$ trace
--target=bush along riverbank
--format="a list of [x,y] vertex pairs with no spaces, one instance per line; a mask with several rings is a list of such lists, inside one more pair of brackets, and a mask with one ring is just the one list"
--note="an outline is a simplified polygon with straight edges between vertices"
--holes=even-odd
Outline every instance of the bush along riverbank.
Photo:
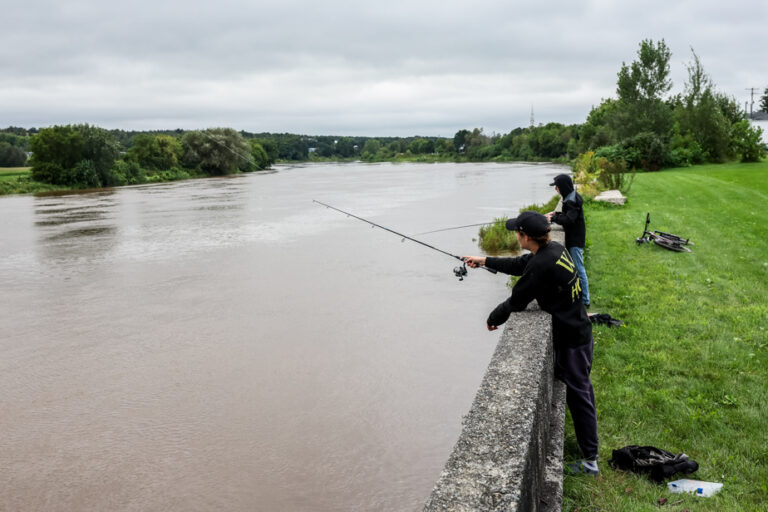
[[[695,511],[765,510],[768,493],[768,343],[768,234],[763,213],[768,195],[768,163],[709,165],[637,175],[626,206],[618,207],[588,201],[586,208],[588,243],[587,261],[593,312],[607,313],[625,323],[621,328],[595,327],[595,352],[592,376],[597,399],[601,474],[598,478],[564,477],[565,496],[563,510],[602,510],[619,511],[656,510],[663,498]],[[693,474],[678,477],[724,483],[721,493],[707,499],[674,494],[645,478],[612,470],[608,464],[613,450],[632,444],[656,446],[677,453],[684,452],[699,463],[700,469]],[[675,233],[696,242],[691,253],[675,253],[651,244],[636,245],[648,211],[651,216],[650,229]],[[566,427],[565,458],[579,457],[572,428]]]

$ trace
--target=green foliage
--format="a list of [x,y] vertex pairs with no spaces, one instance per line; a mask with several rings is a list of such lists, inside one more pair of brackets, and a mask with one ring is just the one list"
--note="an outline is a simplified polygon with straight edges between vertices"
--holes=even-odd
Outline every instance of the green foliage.
[[32,166],[32,176],[34,180],[57,185],[98,187],[116,185],[116,180],[110,171],[119,154],[119,147],[116,139],[106,130],[86,124],[78,125],[56,126],[40,130],[30,141],[30,149],[33,153],[30,162]]
[[673,128],[671,140],[670,140],[667,164],[674,167],[685,167],[706,162],[707,156],[699,143],[694,138],[689,130],[685,134],[681,134],[680,130],[679,123],[675,123]]
[[361,155],[362,159],[368,161],[372,161],[376,160],[376,158],[381,148],[380,142],[376,139],[368,139],[365,143],[362,150]]
[[618,190],[626,195],[630,190],[636,174],[634,170],[630,171],[625,160],[621,158],[613,159],[602,157],[596,157],[596,166],[600,171],[597,178],[600,189],[605,190]]
[[182,139],[183,154],[182,161],[185,167],[192,169],[198,169],[209,175],[225,175],[237,172],[241,168],[248,169],[253,163],[250,154],[250,145],[246,143],[241,134],[230,128],[215,128],[202,131],[186,132]]
[[144,183],[146,180],[146,172],[141,168],[137,162],[124,160],[119,160],[115,162],[112,171],[116,184],[117,185],[132,185]]
[[430,154],[435,152],[435,144],[433,140],[426,139],[422,138],[416,138],[410,143],[409,148],[412,154]]
[[481,227],[479,230],[479,246],[482,250],[491,255],[511,251],[518,251],[520,247],[516,237],[515,232],[507,230],[506,225],[507,218],[495,218],[493,224]]
[[25,152],[21,147],[15,146],[7,142],[0,142],[0,167],[20,167],[24,165],[27,159],[27,156]]
[[146,183],[155,183],[173,181],[189,179],[198,176],[186,169],[179,167],[175,167],[170,169],[157,172],[148,173],[146,177]]
[[268,168],[271,163],[268,153],[260,143],[254,139],[249,141],[250,147],[250,153],[252,161],[252,165],[251,168],[243,170],[262,170]]
[[621,145],[626,157],[625,159],[632,168],[642,169],[648,171],[656,171],[660,169],[667,159],[667,148],[662,137],[653,132],[641,132],[630,138],[622,141]]
[[457,132],[454,136],[453,141],[453,146],[456,153],[464,152],[464,148],[466,139],[470,133],[467,129],[462,129]]
[[627,139],[644,132],[666,134],[672,125],[672,111],[663,100],[665,94],[670,90],[672,83],[669,78],[670,70],[669,62],[671,53],[663,39],[656,44],[651,40],[643,40],[638,51],[638,59],[628,66],[623,63],[618,75],[617,87],[618,103],[609,122],[619,139]]
[[731,141],[734,153],[739,156],[742,162],[757,162],[765,155],[765,149],[762,140],[762,129],[757,126],[752,127],[748,120],[744,119],[733,125],[732,137]]
[[129,150],[126,156],[127,160],[133,161],[143,168],[153,170],[166,170],[178,165],[183,152],[182,144],[178,138],[168,135],[162,135],[140,134],[135,137],[133,146]]
[[[613,449],[632,444],[653,445],[690,455],[701,467],[693,478],[724,483],[721,493],[709,499],[675,494],[679,510],[716,511],[764,510],[768,466],[764,427],[768,421],[768,334],[766,297],[768,293],[768,241],[761,212],[768,192],[768,161],[755,164],[711,165],[637,175],[629,202],[622,208],[603,209],[586,206],[587,230],[592,242],[586,261],[592,299],[592,311],[608,313],[626,323],[622,328],[594,327],[595,349],[592,376],[595,391],[600,435],[601,478],[565,477],[563,510],[611,510],[632,511],[659,510],[658,500],[667,491],[642,476],[614,471],[606,464]],[[655,246],[634,244],[649,210],[651,214],[651,228],[676,233],[696,241],[691,253],[674,253]],[[579,458],[572,427],[566,426],[565,459]]]
[[760,110],[763,112],[768,112],[768,89],[767,87],[764,91],[764,95],[761,97],[760,102]]
[[62,180],[64,184],[78,188],[97,188],[103,186],[95,163],[91,160],[81,160],[73,167],[64,169],[62,173]]

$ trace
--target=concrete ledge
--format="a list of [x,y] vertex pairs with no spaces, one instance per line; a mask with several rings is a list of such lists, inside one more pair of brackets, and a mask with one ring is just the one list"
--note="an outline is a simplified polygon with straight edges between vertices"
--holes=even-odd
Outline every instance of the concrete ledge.
[[463,420],[463,431],[425,506],[424,511],[560,510],[562,498],[562,464],[564,404],[564,387],[553,379],[551,329],[551,316],[531,307],[524,312],[513,314],[505,327],[491,362],[469,412]]

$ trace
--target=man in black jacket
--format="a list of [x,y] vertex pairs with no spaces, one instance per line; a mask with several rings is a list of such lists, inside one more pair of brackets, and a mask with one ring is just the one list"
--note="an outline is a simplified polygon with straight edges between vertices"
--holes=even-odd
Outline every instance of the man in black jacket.
[[551,212],[546,215],[548,220],[563,226],[565,233],[565,246],[568,250],[575,264],[581,281],[583,302],[589,309],[590,301],[589,286],[584,264],[583,254],[585,245],[585,222],[583,208],[583,199],[575,190],[571,177],[564,173],[555,177],[550,186],[555,186],[556,191],[562,196],[562,212]]
[[569,471],[596,475],[600,473],[597,465],[598,445],[596,410],[594,393],[590,378],[593,349],[592,327],[583,304],[580,280],[568,251],[559,243],[550,241],[550,226],[545,216],[536,212],[523,212],[517,218],[509,219],[506,224],[507,230],[514,230],[522,248],[531,252],[516,258],[504,258],[473,256],[463,258],[470,267],[485,266],[503,273],[521,276],[513,288],[511,296],[493,310],[487,320],[487,330],[495,330],[506,322],[512,312],[523,310],[535,298],[541,309],[552,315],[552,333],[555,361],[555,376],[565,383],[567,404],[572,416],[578,442],[583,458],[582,462],[569,466]]

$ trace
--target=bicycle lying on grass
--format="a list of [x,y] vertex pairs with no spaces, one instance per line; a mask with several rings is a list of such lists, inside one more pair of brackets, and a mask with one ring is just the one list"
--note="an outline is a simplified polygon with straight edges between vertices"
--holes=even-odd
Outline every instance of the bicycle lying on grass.
[[688,245],[695,245],[689,239],[685,239],[676,235],[659,231],[648,232],[648,226],[650,222],[650,213],[647,214],[643,235],[635,240],[639,244],[652,242],[666,249],[677,252],[692,252]]

